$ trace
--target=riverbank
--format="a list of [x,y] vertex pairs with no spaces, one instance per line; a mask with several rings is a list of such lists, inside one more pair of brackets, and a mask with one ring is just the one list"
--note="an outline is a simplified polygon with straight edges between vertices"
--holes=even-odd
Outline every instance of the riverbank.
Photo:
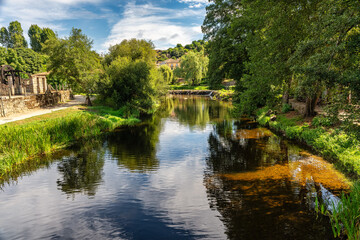
[[48,153],[55,150],[69,145],[73,142],[79,140],[100,135],[103,131],[110,131],[118,127],[125,125],[132,125],[141,121],[135,118],[122,118],[122,111],[115,111],[107,107],[95,107],[91,108],[83,107],[73,107],[71,108],[27,119],[17,122],[8,123],[0,126],[0,132],[3,137],[0,140],[0,177],[1,177],[15,169],[18,165],[30,160],[39,154]]
[[269,110],[264,108],[259,110],[256,114],[257,121],[263,126],[267,126],[271,129],[281,133],[285,137],[305,144],[313,149],[321,155],[326,158],[333,161],[338,168],[355,178],[360,177],[360,143],[355,137],[339,128],[332,128],[328,126],[325,118],[319,117],[315,117],[314,119],[306,121],[300,115],[282,114],[274,115],[273,113],[269,113]]

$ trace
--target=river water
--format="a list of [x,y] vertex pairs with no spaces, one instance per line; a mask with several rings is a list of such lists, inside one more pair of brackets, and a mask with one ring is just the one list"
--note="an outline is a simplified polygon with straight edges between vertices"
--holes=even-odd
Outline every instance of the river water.
[[137,126],[119,129],[102,138],[92,139],[44,158],[35,159],[3,184],[0,193],[0,239],[332,239],[331,226],[326,218],[316,217],[312,210],[315,196],[333,197],[348,186],[347,180],[327,162],[296,145],[288,142],[264,128],[260,128],[250,119],[233,120],[228,113],[231,105],[206,98],[185,96],[167,99],[156,115]]

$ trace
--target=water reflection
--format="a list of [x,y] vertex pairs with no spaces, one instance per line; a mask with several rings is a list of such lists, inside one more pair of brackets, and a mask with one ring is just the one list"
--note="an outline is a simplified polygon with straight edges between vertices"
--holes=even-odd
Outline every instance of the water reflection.
[[182,125],[189,126],[191,130],[195,128],[204,129],[207,123],[211,121],[221,121],[224,119],[230,118],[229,110],[230,104],[224,102],[220,103],[209,98],[200,97],[194,96],[177,96],[173,97],[174,105],[175,106],[171,116],[176,118]]
[[207,188],[210,206],[220,212],[227,229],[227,235],[229,239],[333,239],[327,219],[317,219],[309,210],[314,200],[314,193],[319,192],[325,187],[334,193],[339,193],[342,189],[346,189],[349,185],[344,176],[337,172],[329,163],[318,157],[307,154],[298,147],[288,143],[274,135],[266,129],[256,127],[256,123],[246,120],[235,122],[225,122],[214,125],[214,130],[208,138],[209,146],[209,154],[206,161],[208,167],[205,174],[204,183]]
[[102,145],[102,141],[96,139],[87,141],[86,144],[82,144],[79,148],[73,147],[74,154],[63,158],[63,160],[59,163],[58,168],[61,177],[57,181],[59,189],[67,194],[71,194],[73,195],[78,192],[81,192],[89,196],[95,196],[98,185],[101,183],[103,173],[104,159],[104,150],[101,145]]
[[0,239],[113,239],[323,239],[331,239],[332,233],[328,220],[316,217],[309,209],[316,196],[332,198],[347,186],[347,181],[326,162],[262,128],[250,119],[234,120],[229,116],[229,104],[198,97],[185,96],[177,98],[171,97],[164,99],[164,103],[155,115],[146,119],[138,126],[119,129],[101,139],[89,140],[63,151],[56,153],[51,161],[41,160],[23,173],[17,172],[18,184],[6,185],[0,195]]

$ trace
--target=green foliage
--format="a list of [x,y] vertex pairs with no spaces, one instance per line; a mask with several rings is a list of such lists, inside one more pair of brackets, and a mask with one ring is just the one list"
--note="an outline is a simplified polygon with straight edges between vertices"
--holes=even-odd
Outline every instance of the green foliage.
[[116,115],[112,115],[112,110],[103,108],[101,115],[94,112],[78,112],[70,114],[65,117],[58,118],[40,121],[31,122],[26,124],[14,126],[10,125],[4,125],[0,126],[0,133],[7,137],[0,140],[1,145],[0,150],[0,176],[14,167],[15,164],[20,164],[36,154],[49,152],[56,148],[60,148],[72,143],[74,141],[99,135],[104,131],[112,130],[117,127],[123,125],[131,125],[137,123],[139,120],[133,118],[125,119]]
[[316,127],[320,127],[321,126],[325,127],[329,127],[333,125],[333,123],[330,118],[322,116],[316,116],[318,117],[314,117],[312,121],[312,125]]
[[235,32],[231,30],[231,22],[240,14],[235,9],[240,9],[242,5],[240,1],[220,1],[216,0],[206,7],[206,11],[207,13],[202,28],[204,34],[204,38],[208,40],[208,44],[206,47],[206,51],[209,55],[209,67],[208,78],[211,89],[219,89],[224,78],[240,80],[245,70],[245,65],[244,65],[248,58],[245,48],[243,44],[244,36],[236,36]]
[[[186,55],[182,56],[181,61],[181,66],[179,70],[177,70],[181,73],[179,75],[185,78],[189,85],[193,85],[194,86],[200,84],[201,80],[206,76],[208,68],[208,57],[203,54],[205,53],[201,52],[197,53],[193,52],[190,52]],[[178,75],[177,71],[175,75]]]
[[96,88],[96,83],[99,79],[102,71],[102,67],[100,63],[100,57],[95,51],[91,50],[93,41],[83,34],[81,30],[73,28],[69,37],[64,39],[50,38],[43,47],[43,49],[49,56],[50,63],[47,69],[51,71],[50,77],[56,79],[62,84],[67,83],[75,90],[89,94],[97,91]]
[[284,113],[286,113],[292,110],[292,106],[290,104],[284,103],[282,106],[281,112]]
[[42,45],[48,40],[52,38],[56,38],[56,36],[54,32],[49,28],[45,28],[41,29],[38,25],[34,24],[32,25],[31,25],[28,31],[28,35],[30,39],[30,44],[32,49],[37,52],[41,52],[42,48]]
[[[219,86],[224,77],[236,79],[237,83],[235,101],[239,111],[245,113],[252,113],[255,109],[265,106],[273,107],[279,106],[281,102],[288,103],[289,96],[294,93],[300,93],[306,103],[305,116],[315,116],[315,107],[320,98],[330,104],[343,102],[338,110],[346,111],[345,119],[354,122],[360,115],[359,111],[350,107],[360,99],[360,85],[358,80],[360,59],[359,37],[360,33],[360,12],[359,2],[354,0],[348,1],[343,0],[287,1],[283,0],[277,1],[248,0],[240,1],[210,0],[210,4],[206,7],[207,14],[202,27],[205,37],[209,42],[207,50],[209,57],[209,82],[211,87]],[[341,101],[331,96],[341,96]],[[336,91],[341,94],[330,95]]]
[[18,70],[32,74],[35,73],[47,71],[46,67],[48,60],[48,56],[37,53],[31,49],[25,48],[8,49],[0,47],[0,65],[4,64],[7,65],[11,65],[14,69]]
[[334,237],[341,237],[346,235],[348,240],[356,240],[360,238],[360,227],[359,229],[360,221],[360,216],[359,212],[360,206],[360,184],[357,180],[352,186],[349,194],[342,193],[340,201],[338,204],[331,202],[331,211],[325,209],[324,203],[319,203],[319,199],[316,199],[316,204],[315,208],[316,212],[329,217],[334,235]]
[[0,30],[0,42],[4,47],[9,48],[16,48],[27,47],[27,43],[23,35],[23,30],[20,23],[17,21],[11,21],[8,28],[2,27]]
[[103,82],[100,91],[100,98],[109,105],[119,109],[124,108],[131,114],[136,113],[151,113],[157,104],[158,98],[161,95],[165,92],[166,83],[161,72],[156,67],[154,61],[155,53],[153,43],[142,40],[130,39],[132,40],[125,40],[109,49],[109,53],[105,58],[107,62],[111,61],[106,71],[106,81]]
[[153,63],[155,62],[156,56],[155,58],[156,53],[154,50],[154,46],[152,42],[141,39],[142,40],[135,39],[131,39],[129,40],[124,40],[119,44],[114,45],[109,48],[109,52],[110,53],[105,56],[105,61],[107,65],[109,65],[118,58],[120,58],[125,57],[130,59],[131,61],[142,60]]
[[174,80],[173,72],[170,67],[166,64],[160,66],[159,70],[163,76],[164,81],[169,84],[172,84]]
[[182,44],[177,44],[176,47],[167,49],[168,50],[157,50],[157,56],[156,54],[157,61],[164,61],[170,58],[177,59],[188,53],[190,51],[197,52],[201,52],[203,51],[206,44],[203,40],[200,40],[196,41],[192,41],[192,43],[184,46],[180,45]]

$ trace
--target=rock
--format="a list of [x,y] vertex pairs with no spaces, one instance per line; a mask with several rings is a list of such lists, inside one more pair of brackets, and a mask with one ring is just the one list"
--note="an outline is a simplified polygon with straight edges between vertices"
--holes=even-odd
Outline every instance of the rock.
[[270,108],[265,115],[266,116],[270,116],[273,112]]
[[273,115],[270,117],[270,121],[275,121],[277,117],[275,116],[277,115]]

